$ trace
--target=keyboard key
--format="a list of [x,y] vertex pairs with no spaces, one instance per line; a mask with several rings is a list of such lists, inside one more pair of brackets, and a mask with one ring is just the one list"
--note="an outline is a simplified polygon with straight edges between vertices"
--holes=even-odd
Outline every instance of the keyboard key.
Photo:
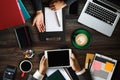
[[86,13],[99,19],[111,25],[113,25],[114,22],[117,16],[117,15],[99,6],[95,4],[90,2],[85,12]]

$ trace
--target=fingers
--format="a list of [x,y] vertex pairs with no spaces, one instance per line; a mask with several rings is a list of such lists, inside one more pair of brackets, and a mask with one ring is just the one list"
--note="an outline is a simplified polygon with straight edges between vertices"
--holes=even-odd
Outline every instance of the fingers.
[[50,9],[55,11],[61,9],[64,7],[68,5],[63,1],[65,0],[52,0],[52,1],[49,5],[49,7],[52,8]]
[[33,23],[32,27],[33,26],[36,24],[37,27],[39,32],[45,32],[45,27],[43,22],[39,22],[35,20],[34,19]]
[[42,56],[40,63],[43,63],[44,59],[45,61],[45,56]]
[[42,26],[42,32],[45,32],[45,26],[43,21]]
[[46,73],[47,67],[47,58],[46,60],[45,56],[43,56],[40,61],[39,70],[40,73],[44,75]]
[[49,6],[51,10],[56,10],[55,4],[50,4]]
[[46,59],[44,55],[41,59],[40,64],[46,64]]
[[38,13],[40,14],[37,14],[33,21],[33,22],[32,26],[36,25],[37,28],[39,32],[45,32],[44,21],[43,13],[41,12]]
[[72,67],[75,61],[73,57],[73,52],[70,57],[70,64]]
[[34,26],[36,21],[36,19],[34,19],[33,22],[32,26]]
[[77,58],[75,56],[72,52],[71,57],[73,60]]
[[78,63],[78,62],[74,54],[72,52],[70,59],[71,65],[73,65],[77,63]]
[[49,6],[51,10],[55,10],[54,11],[58,9],[55,7],[57,7],[56,4],[57,6],[59,1],[57,0],[52,0],[52,1]]

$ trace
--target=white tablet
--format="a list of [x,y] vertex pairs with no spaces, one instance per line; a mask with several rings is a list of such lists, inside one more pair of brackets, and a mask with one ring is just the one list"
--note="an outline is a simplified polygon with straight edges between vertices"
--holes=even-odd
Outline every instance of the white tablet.
[[112,76],[117,63],[117,60],[111,58],[100,54],[96,53],[94,58],[93,61],[92,66],[91,64],[91,69],[90,70],[92,75],[94,79],[95,80],[111,80],[111,78]]
[[70,67],[70,58],[72,51],[71,53],[71,49],[59,49],[55,50],[47,50],[43,53],[45,53],[45,57],[47,58],[48,62],[48,67],[57,67],[55,68],[60,67]]

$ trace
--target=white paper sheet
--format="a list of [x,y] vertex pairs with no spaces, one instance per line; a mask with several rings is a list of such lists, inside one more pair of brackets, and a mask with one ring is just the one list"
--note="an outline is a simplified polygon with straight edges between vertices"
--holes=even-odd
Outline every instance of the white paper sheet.
[[[45,7],[45,20],[46,32],[54,32],[63,31],[63,23],[62,19],[63,21],[62,14],[62,9],[56,11],[57,15],[57,18],[55,13],[56,12],[47,7]],[[59,21],[60,25],[59,27],[59,25],[57,21],[58,21]],[[57,19],[58,16],[58,20]]]
[[48,76],[49,76],[55,72],[57,70],[59,70],[63,76],[64,76],[65,80],[71,80],[67,73],[66,72],[63,68],[55,69],[57,68],[49,68],[46,73],[47,75]]

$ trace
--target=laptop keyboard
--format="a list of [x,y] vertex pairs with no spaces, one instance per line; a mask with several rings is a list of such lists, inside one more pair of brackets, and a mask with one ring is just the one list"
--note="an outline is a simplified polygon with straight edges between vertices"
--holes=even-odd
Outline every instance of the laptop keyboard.
[[109,23],[107,24],[113,25],[114,22],[117,16],[117,15],[99,6],[90,2],[85,12],[86,13],[99,19],[103,21]]

